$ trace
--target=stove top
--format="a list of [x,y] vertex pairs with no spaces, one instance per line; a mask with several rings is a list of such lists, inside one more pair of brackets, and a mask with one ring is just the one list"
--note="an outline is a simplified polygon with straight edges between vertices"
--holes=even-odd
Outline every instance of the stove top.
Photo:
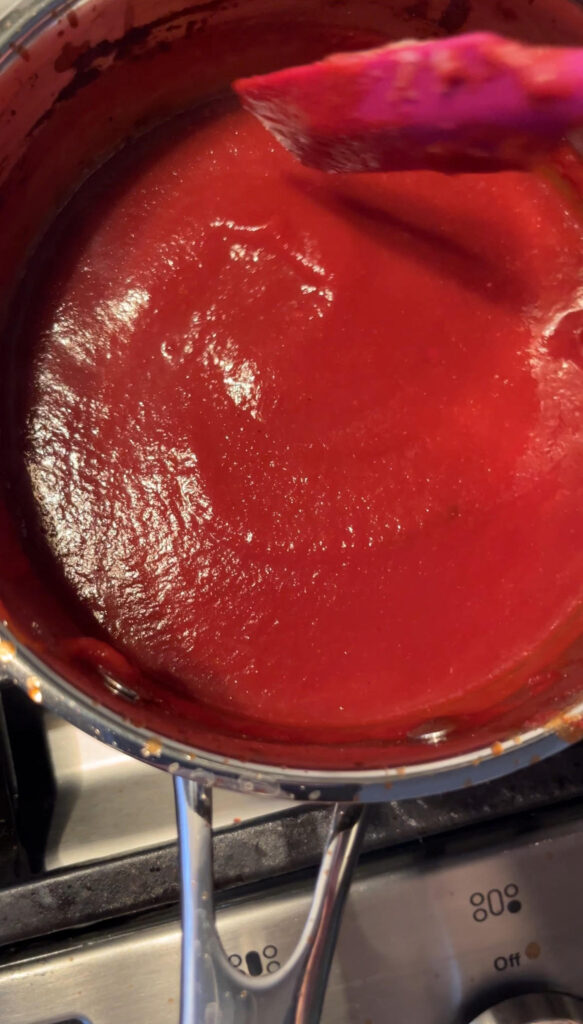
[[[582,995],[578,925],[583,915],[583,891],[577,881],[583,859],[583,748],[577,747],[502,780],[449,794],[372,808],[360,866],[348,900],[323,1015],[323,1024],[375,1024],[394,1019],[423,1024],[467,1024],[486,1006],[528,988],[555,988]],[[171,779],[164,773],[129,759],[87,737],[7,687],[1,691],[0,746],[0,1002],[3,1024],[85,1021],[95,1024],[174,1024],[178,1017],[179,926],[176,837]],[[252,974],[275,972],[290,953],[301,930],[329,820],[330,809],[216,791],[214,847],[219,929],[231,962]]]

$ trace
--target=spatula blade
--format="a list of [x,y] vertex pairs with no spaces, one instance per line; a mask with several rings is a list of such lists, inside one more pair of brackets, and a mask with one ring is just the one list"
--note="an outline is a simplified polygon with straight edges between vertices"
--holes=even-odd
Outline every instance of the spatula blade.
[[454,173],[526,166],[557,144],[567,131],[583,123],[583,49],[527,46],[489,33],[475,33],[452,38],[424,41],[407,41],[370,50],[336,55],[316,63],[240,80],[233,84],[242,102],[289,151],[305,164],[329,172],[350,172],[431,169]]

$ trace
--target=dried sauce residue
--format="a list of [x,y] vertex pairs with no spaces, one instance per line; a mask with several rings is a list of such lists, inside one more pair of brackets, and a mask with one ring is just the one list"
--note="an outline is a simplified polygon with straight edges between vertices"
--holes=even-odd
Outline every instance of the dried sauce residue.
[[39,679],[34,676],[29,676],[26,681],[26,692],[28,696],[34,703],[41,704],[43,700],[42,690]]
[[86,41],[78,45],[67,42],[54,62],[54,67],[57,72],[64,72],[73,69],[81,56],[89,50],[89,42]]
[[141,750],[142,757],[159,757],[162,752],[162,744],[157,740],[151,738],[145,742]]
[[9,43],[9,48],[26,62],[30,62],[31,58],[29,51],[25,47],[20,44],[13,42]]
[[16,655],[16,649],[14,645],[8,641],[4,641],[0,640],[0,664],[6,663],[12,660]]
[[577,742],[583,738],[583,717],[580,715],[570,715],[569,712],[555,716],[547,725],[547,729],[553,732],[564,742],[569,744]]

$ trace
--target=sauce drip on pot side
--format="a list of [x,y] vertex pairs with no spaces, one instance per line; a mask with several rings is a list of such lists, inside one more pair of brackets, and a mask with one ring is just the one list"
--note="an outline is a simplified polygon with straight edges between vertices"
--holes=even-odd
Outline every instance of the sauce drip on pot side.
[[508,689],[504,674],[520,665],[533,672],[580,631],[583,588],[583,226],[577,206],[540,176],[519,173],[451,178],[426,172],[329,178],[299,166],[230,100],[218,100],[151,133],[108,162],[79,192],[43,245],[34,270],[37,282],[20,341],[30,354],[30,383],[26,398],[26,468],[44,539],[71,588],[119,648],[140,668],[211,705],[316,736],[480,708]]

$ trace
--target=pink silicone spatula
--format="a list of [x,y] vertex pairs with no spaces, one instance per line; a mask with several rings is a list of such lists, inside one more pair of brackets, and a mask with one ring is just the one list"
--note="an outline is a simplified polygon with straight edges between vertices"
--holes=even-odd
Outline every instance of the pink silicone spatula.
[[431,169],[449,172],[495,170],[527,165],[557,144],[567,131],[583,123],[583,49],[523,45],[486,32],[428,41],[406,41],[366,51],[338,54],[313,64],[239,80],[233,84],[244,105],[303,163],[325,171],[346,172]]

